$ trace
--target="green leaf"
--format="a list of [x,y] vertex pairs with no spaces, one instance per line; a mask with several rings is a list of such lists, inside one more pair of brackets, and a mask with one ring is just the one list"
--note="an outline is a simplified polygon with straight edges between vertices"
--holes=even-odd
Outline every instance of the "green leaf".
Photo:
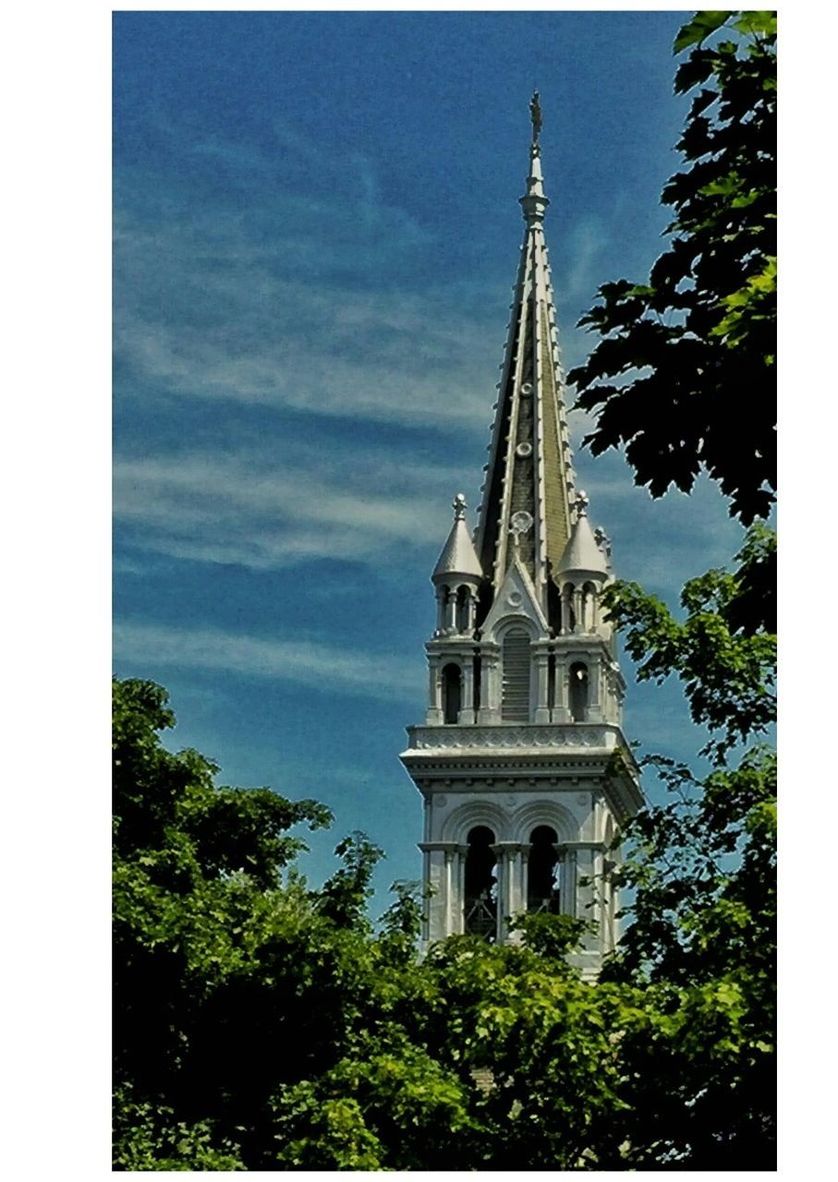
[[728,11],[703,11],[696,14],[696,16],[679,30],[674,43],[673,52],[677,54],[692,45],[699,43],[723,25],[733,15]]

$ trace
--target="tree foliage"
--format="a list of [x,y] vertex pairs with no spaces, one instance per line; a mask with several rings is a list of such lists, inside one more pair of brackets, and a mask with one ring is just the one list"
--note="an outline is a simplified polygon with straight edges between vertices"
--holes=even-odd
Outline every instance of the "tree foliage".
[[475,938],[458,938],[419,962],[416,947],[420,910],[411,884],[396,884],[396,899],[375,931],[366,914],[371,872],[382,852],[359,833],[337,843],[340,866],[319,890],[311,890],[288,864],[302,844],[287,829],[328,823],[329,811],[311,801],[289,802],[269,791],[214,787],[215,765],[195,751],[165,751],[159,734],[175,722],[162,689],[147,681],[114,682],[115,1169],[465,1169],[578,1164],[591,1144],[590,1127],[614,1106],[620,1071],[610,1038],[619,991],[596,993],[564,960],[582,925],[564,918],[534,917],[521,922],[522,946],[496,949]]
[[688,493],[703,467],[730,500],[730,511],[746,525],[768,515],[776,486],[775,410],[776,240],[776,12],[700,12],[680,30],[675,52],[690,51],[675,75],[676,94],[695,92],[678,148],[686,164],[665,186],[660,200],[674,210],[667,249],[656,261],[645,284],[622,279],[599,287],[599,302],[579,322],[602,337],[585,363],[568,374],[578,391],[578,406],[597,413],[595,430],[585,439],[595,454],[622,445],[637,482],[659,497],[672,485]]
[[[173,722],[162,689],[147,682],[115,682],[115,779],[118,815],[115,861],[115,1169],[599,1169],[764,1160],[771,1133],[765,1105],[755,1104],[770,1053],[771,892],[753,887],[768,882],[771,854],[770,766],[756,757],[734,772],[719,768],[683,808],[644,812],[633,825],[634,852],[622,873],[636,893],[635,916],[619,954],[598,984],[583,981],[567,961],[586,924],[565,916],[527,915],[514,921],[520,943],[497,947],[473,937],[454,937],[417,958],[419,909],[414,886],[402,883],[377,930],[365,914],[371,871],[381,853],[359,833],[337,843],[338,868],[319,890],[311,890],[288,863],[300,843],[282,827],[325,824],[328,811],[307,801],[295,804],[266,792],[214,788],[214,766],[195,752],[167,753],[158,732]],[[194,819],[224,816],[212,843]],[[683,795],[685,769],[662,767]],[[253,820],[262,806],[267,838]],[[134,802],[131,826],[122,799]],[[761,1159],[750,1156],[759,1134]]]
[[626,1023],[620,1037],[624,1106],[613,1114],[611,1147],[600,1145],[604,1168],[773,1169],[775,1159],[776,757],[765,744],[775,719],[776,538],[757,518],[768,516],[774,497],[776,260],[775,221],[776,13],[705,11],[685,24],[675,42],[675,53],[688,53],[676,71],[675,93],[695,92],[679,147],[685,166],[665,186],[661,200],[674,209],[667,248],[643,285],[622,280],[599,287],[599,302],[581,322],[601,337],[586,363],[572,372],[582,408],[597,412],[596,427],[586,441],[595,454],[622,444],[637,481],[659,497],[673,485],[688,493],[702,467],[717,481],[733,515],[749,526],[733,571],[711,570],[684,585],[680,617],[636,584],[617,583],[608,591],[608,609],[643,680],[680,679],[695,724],[708,729],[711,770],[705,776],[660,755],[644,759],[665,787],[665,803],[644,808],[625,828],[626,856],[618,877],[631,898],[624,935],[600,982],[642,989],[642,1020]]
[[611,1162],[636,1168],[773,1169],[775,1164],[776,1010],[776,756],[761,742],[774,720],[775,637],[772,633],[774,588],[764,579],[774,548],[773,534],[761,525],[750,530],[732,575],[718,569],[688,583],[683,591],[684,622],[676,621],[663,604],[633,584],[616,584],[609,593],[611,615],[624,627],[627,647],[638,663],[638,677],[661,680],[672,672],[682,680],[694,720],[712,733],[704,752],[713,756],[714,769],[703,778],[668,758],[652,755],[641,762],[656,771],[668,793],[667,803],[647,807],[628,823],[621,837],[629,849],[618,878],[631,892],[630,923],[601,980],[644,989],[643,1009],[649,1024],[628,1026],[620,1045],[626,1070],[619,1158]]
[[715,569],[686,583],[680,600],[687,617],[679,622],[664,604],[634,583],[618,582],[606,592],[607,607],[612,620],[622,632],[626,649],[637,663],[637,679],[661,682],[674,672],[682,682],[693,721],[723,735],[709,743],[705,750],[720,762],[731,748],[753,735],[766,732],[776,718],[775,672],[776,664],[776,637],[773,628],[775,586],[765,584],[765,570],[773,568],[776,549],[775,534],[762,524],[751,528],[737,557],[740,564],[735,573]]

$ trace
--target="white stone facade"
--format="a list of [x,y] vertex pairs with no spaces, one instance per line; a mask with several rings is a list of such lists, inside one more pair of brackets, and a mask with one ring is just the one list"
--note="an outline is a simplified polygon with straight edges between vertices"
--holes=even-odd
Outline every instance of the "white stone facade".
[[642,803],[636,766],[622,732],[623,679],[618,668],[614,633],[602,604],[603,591],[613,579],[608,538],[589,524],[587,495],[575,492],[550,274],[543,229],[546,206],[538,141],[534,136],[523,208],[526,225],[478,523],[473,540],[467,529],[463,495],[454,498],[454,522],[432,576],[437,605],[435,626],[426,647],[429,675],[425,724],[408,728],[409,746],[400,758],[424,799],[423,878],[425,888],[424,945],[464,931],[502,942],[514,938],[508,922],[520,913],[534,910],[568,914],[593,923],[577,959],[586,976],[593,976],[617,939],[613,874],[620,857],[615,844],[621,825]]
[[[491,832],[494,882],[484,915],[484,936],[502,942],[509,938],[509,919],[532,908],[529,877],[532,836],[541,827],[552,830],[556,857],[555,892],[549,909],[594,922],[577,959],[586,976],[593,976],[617,939],[615,915],[618,908],[611,877],[620,855],[610,848],[621,823],[639,804],[636,769],[621,730],[622,679],[613,657],[610,625],[592,613],[587,623],[579,611],[575,629],[552,635],[535,600],[514,594],[526,587],[526,572],[511,572],[505,587],[514,589],[512,610],[489,614],[479,635],[434,637],[427,645],[431,681],[426,724],[409,728],[409,747],[400,757],[424,799],[423,880],[426,890],[423,944],[467,931],[469,910],[474,904],[465,887],[470,834],[483,826]],[[504,641],[516,629],[526,638],[527,718],[514,721],[504,720],[504,695],[511,687],[504,675]],[[450,721],[444,722],[446,681],[453,667],[459,674],[459,708]],[[588,671],[586,700],[574,701],[570,678],[583,664]],[[488,932],[490,912],[495,930]]]

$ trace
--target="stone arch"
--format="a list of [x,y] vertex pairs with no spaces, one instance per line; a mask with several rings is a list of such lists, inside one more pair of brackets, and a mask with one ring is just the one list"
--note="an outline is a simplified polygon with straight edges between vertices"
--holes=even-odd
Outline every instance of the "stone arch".
[[491,801],[473,800],[458,806],[445,820],[442,833],[442,840],[465,844],[469,833],[473,828],[483,825],[492,830],[496,841],[509,840],[509,818],[505,811]]
[[579,826],[572,814],[566,807],[554,800],[528,802],[520,807],[512,814],[511,822],[512,840],[517,842],[528,843],[531,831],[540,826],[548,826],[555,829],[559,843],[579,840]]
[[510,613],[500,618],[495,624],[491,631],[491,638],[500,645],[509,631],[521,628],[526,630],[530,641],[536,640],[541,633],[534,621],[527,614],[521,613]]

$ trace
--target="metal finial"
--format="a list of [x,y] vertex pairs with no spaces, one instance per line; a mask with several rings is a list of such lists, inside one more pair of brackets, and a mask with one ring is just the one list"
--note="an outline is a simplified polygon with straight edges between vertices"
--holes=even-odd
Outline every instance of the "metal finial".
[[533,143],[537,144],[542,125],[542,114],[539,96],[539,92],[535,89],[529,105],[533,131]]
[[576,498],[574,503],[578,516],[586,515],[589,502],[589,498],[587,494],[584,490],[580,490]]
[[465,516],[465,511],[467,507],[466,500],[464,494],[458,492],[452,502],[452,506],[455,512],[455,520],[464,520]]

